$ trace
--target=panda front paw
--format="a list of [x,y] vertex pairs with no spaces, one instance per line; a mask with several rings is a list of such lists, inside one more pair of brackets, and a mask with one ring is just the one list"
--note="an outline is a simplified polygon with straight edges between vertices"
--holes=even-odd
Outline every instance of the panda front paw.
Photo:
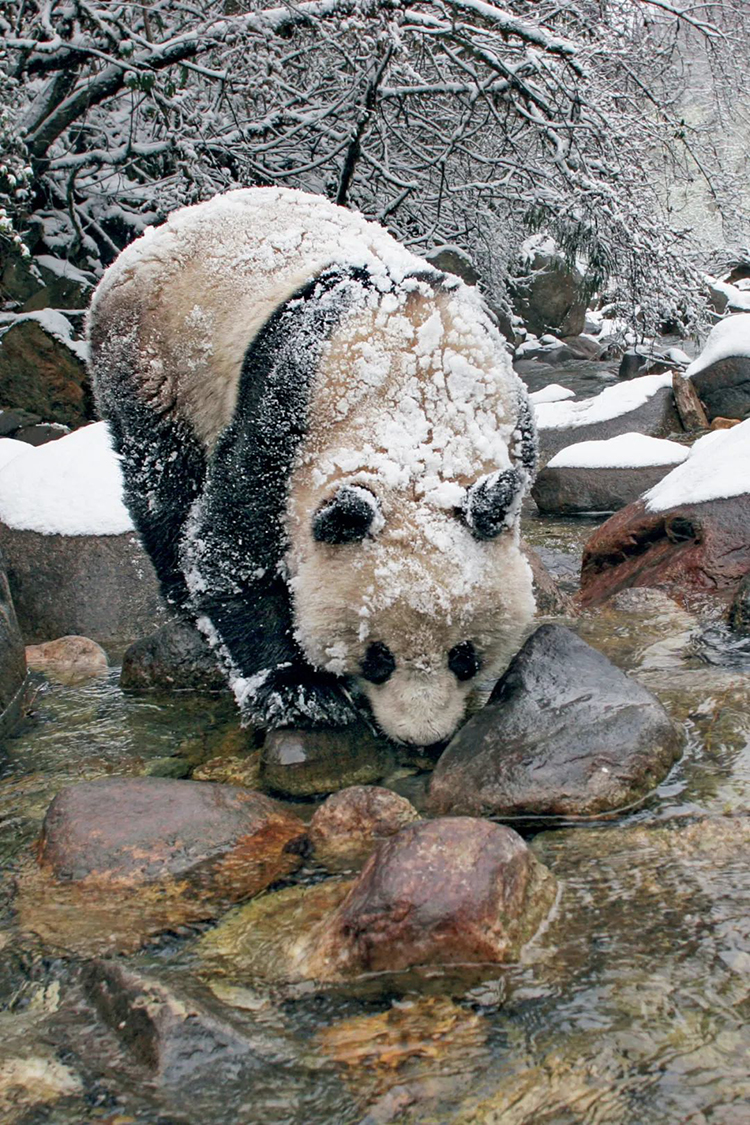
[[286,664],[234,682],[233,690],[242,714],[249,723],[269,730],[284,727],[309,728],[331,727],[336,728],[348,725],[360,718],[354,699],[349,692],[345,681],[325,673],[320,673],[311,668],[295,664]]

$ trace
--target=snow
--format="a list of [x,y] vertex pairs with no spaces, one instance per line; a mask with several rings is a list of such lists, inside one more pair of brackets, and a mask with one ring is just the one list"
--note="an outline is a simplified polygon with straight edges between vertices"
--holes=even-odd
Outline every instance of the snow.
[[0,440],[0,470],[18,456],[30,451],[35,448],[25,442],[3,436]]
[[680,505],[698,503],[741,495],[750,489],[750,419],[732,428],[708,433],[693,445],[689,458],[661,480],[658,484],[644,494],[647,510],[651,512],[664,511]]
[[668,372],[663,374],[642,376],[607,388],[597,396],[578,402],[562,401],[537,403],[534,407],[538,429],[564,429],[600,423],[620,416],[635,410],[642,406],[663,387],[671,387],[672,373]]
[[716,279],[708,276],[706,280],[710,288],[722,294],[727,299],[727,308],[731,310],[740,311],[750,310],[750,293],[736,285]]
[[554,257],[558,252],[557,244],[551,236],[539,233],[527,237],[521,245],[520,250],[520,259],[525,264],[530,265],[537,254],[550,257]]
[[112,449],[107,424],[101,422],[89,425],[56,440],[37,447],[26,446],[29,454],[16,456],[0,470],[0,521],[12,528],[48,534],[77,535],[115,535],[133,530],[133,525],[122,499],[122,481],[119,459]]
[[73,339],[73,328],[67,317],[61,311],[48,308],[28,313],[19,314],[13,313],[0,313],[0,336],[11,327],[26,320],[35,320],[50,335],[68,347],[82,362],[86,363],[88,356],[88,347],[85,341]]
[[745,313],[728,316],[713,327],[700,354],[686,370],[685,375],[690,377],[704,370],[711,365],[725,358],[741,356],[750,358],[750,313]]
[[548,468],[574,467],[579,468],[634,468],[678,464],[686,460],[690,454],[689,448],[672,441],[651,437],[635,432],[630,432],[610,439],[580,442],[563,449],[548,462]]
[[35,255],[35,263],[59,277],[76,282],[85,289],[92,288],[92,274],[83,271],[64,259],[49,255]]
[[552,383],[537,391],[529,394],[529,398],[532,403],[537,404],[556,402],[575,397],[574,391],[559,384]]

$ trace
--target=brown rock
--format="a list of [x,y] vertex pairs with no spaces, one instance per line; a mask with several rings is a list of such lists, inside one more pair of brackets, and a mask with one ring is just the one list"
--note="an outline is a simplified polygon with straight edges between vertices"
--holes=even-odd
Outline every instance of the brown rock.
[[332,870],[339,870],[364,862],[380,840],[393,835],[406,825],[418,819],[420,815],[407,799],[387,789],[376,786],[351,786],[329,797],[315,813],[310,823],[309,836],[316,859]]
[[45,818],[39,850],[40,865],[58,881],[123,888],[178,881],[203,894],[207,888],[231,899],[239,899],[257,893],[272,881],[294,869],[300,860],[287,846],[304,832],[302,823],[265,795],[231,786],[156,778],[108,778],[79,784],[62,791],[51,804]]
[[26,659],[29,667],[43,672],[65,684],[73,685],[82,683],[89,679],[105,674],[109,667],[106,653],[100,645],[86,637],[71,635],[38,645],[26,646]]
[[58,422],[74,427],[93,419],[93,404],[84,364],[68,346],[51,334],[33,317],[20,319],[4,332],[0,344],[0,402],[9,407],[20,407],[34,412],[47,422]]
[[711,421],[709,428],[712,431],[730,429],[741,423],[741,419],[733,418],[716,417]]
[[396,971],[414,966],[499,963],[516,960],[521,948],[535,933],[551,907],[555,894],[553,877],[535,859],[519,835],[508,828],[486,821],[462,817],[414,823],[380,844],[338,908],[314,928],[297,950],[297,973],[326,981],[371,972]]
[[601,604],[618,591],[634,586],[648,586],[664,589],[679,602],[686,604],[712,598],[724,603],[730,602],[741,580],[750,568],[750,492],[738,496],[675,508],[660,512],[648,512],[642,499],[614,515],[597,529],[587,543],[583,553],[580,601],[585,606]]
[[121,646],[151,631],[165,620],[166,614],[153,567],[133,531],[117,535],[46,535],[34,531],[13,529],[0,523],[0,548],[6,556],[8,577],[21,632],[26,644],[39,644],[60,636],[75,635],[90,637],[108,649]]
[[685,378],[682,372],[674,371],[672,377],[672,385],[676,405],[684,430],[690,432],[708,429],[708,419],[705,410],[691,381]]

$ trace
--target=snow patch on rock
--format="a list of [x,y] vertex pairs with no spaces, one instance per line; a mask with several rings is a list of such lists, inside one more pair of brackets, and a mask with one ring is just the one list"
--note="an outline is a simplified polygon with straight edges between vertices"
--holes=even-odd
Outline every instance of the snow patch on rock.
[[595,397],[576,402],[564,401],[538,403],[534,406],[538,430],[554,430],[585,426],[607,421],[640,408],[663,387],[671,387],[672,379],[671,371],[663,374],[642,376],[607,388]]
[[0,438],[0,470],[18,456],[30,451],[34,448],[25,442],[11,438],[5,437]]
[[26,446],[29,455],[15,457],[0,470],[0,521],[15,529],[35,531],[44,534],[79,535],[116,535],[134,530],[133,525],[122,499],[122,480],[119,459],[114,452],[106,423],[98,422],[79,429],[55,441],[36,447]]
[[538,404],[563,401],[575,397],[574,391],[559,384],[553,383],[535,392],[529,394],[529,398],[532,403]]
[[730,429],[708,433],[693,445],[689,458],[643,495],[647,510],[652,512],[663,511],[685,504],[694,504],[741,495],[750,489],[750,419]]
[[580,442],[563,449],[549,461],[547,468],[639,468],[675,464],[679,464],[689,457],[690,449],[676,442],[652,437],[635,432],[631,432],[609,439]]
[[[684,374],[688,377],[697,374],[713,364],[729,357],[750,357],[750,312],[728,316],[713,327],[699,356],[690,365]],[[750,299],[747,306],[750,310]]]

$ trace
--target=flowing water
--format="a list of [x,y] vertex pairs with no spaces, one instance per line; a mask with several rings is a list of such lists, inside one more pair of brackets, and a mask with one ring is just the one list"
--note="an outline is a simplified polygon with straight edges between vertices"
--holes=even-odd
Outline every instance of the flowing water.
[[[85,1000],[80,980],[95,951],[53,949],[19,925],[16,898],[47,803],[65,784],[109,774],[186,776],[197,763],[225,754],[241,737],[228,699],[129,697],[118,688],[117,673],[75,688],[40,680],[30,716],[0,756],[0,1009],[0,1120],[18,1125],[286,1125],[375,1125],[386,1122],[463,1125],[747,1125],[750,1117],[750,651],[715,623],[702,623],[666,599],[635,596],[569,622],[583,637],[656,693],[685,732],[685,753],[662,785],[640,806],[608,819],[520,826],[561,885],[555,913],[516,966],[466,974],[400,974],[329,988],[271,983],[246,965],[217,971],[204,949],[213,929],[206,924],[173,928],[136,954],[114,957],[115,963],[146,974],[208,1006],[245,1036],[247,1056],[234,1066],[184,1063],[179,1073],[157,1073],[133,1046],[102,1026]],[[590,522],[530,520],[524,532],[570,585]],[[425,776],[402,764],[388,783],[417,798]],[[266,923],[269,959],[284,918],[283,911]],[[324,874],[308,865],[290,880],[317,886]],[[314,805],[301,802],[293,807],[306,820]]]

